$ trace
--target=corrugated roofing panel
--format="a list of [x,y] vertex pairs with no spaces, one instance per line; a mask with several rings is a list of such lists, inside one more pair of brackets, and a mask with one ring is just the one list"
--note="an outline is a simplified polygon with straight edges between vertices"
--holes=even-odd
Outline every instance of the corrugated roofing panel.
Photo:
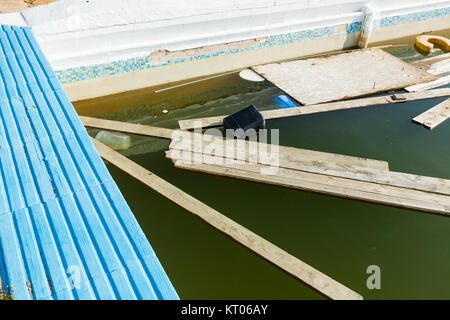
[[0,270],[3,285],[13,285],[15,299],[179,299],[174,289],[149,243],[103,162],[97,153],[85,129],[29,29],[17,27],[2,26],[0,33]]

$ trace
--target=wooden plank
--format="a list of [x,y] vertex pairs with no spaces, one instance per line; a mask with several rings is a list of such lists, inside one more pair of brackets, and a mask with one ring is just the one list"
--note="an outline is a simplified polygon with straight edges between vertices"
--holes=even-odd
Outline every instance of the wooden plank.
[[450,99],[448,99],[443,102],[414,118],[413,121],[423,125],[427,128],[431,130],[438,126],[446,120],[450,118]]
[[[348,156],[289,147],[278,146],[278,159],[277,166],[310,172],[321,173],[328,175],[378,183],[450,195],[450,184],[449,180],[388,171],[388,163],[384,161]],[[189,151],[196,150],[194,143],[200,141],[201,151],[208,150],[218,150],[222,148],[221,154],[227,157],[238,155],[237,151],[260,150],[270,150],[272,146],[262,143],[243,141],[231,140],[227,140],[217,137],[176,130],[166,129],[161,136],[165,138],[172,135],[179,138],[172,141],[170,148]],[[94,126],[98,128],[159,137],[159,128],[141,125],[101,119],[82,117],[83,122],[90,126]],[[254,161],[264,164],[273,165],[272,159],[267,158],[255,157],[246,152],[244,160],[249,161]]]
[[254,70],[302,104],[307,105],[339,100],[398,89],[420,83],[436,80],[436,77],[396,57],[381,49],[368,49],[324,57],[269,64],[252,67]]
[[169,148],[174,149],[214,154],[229,158],[233,158],[253,162],[259,162],[263,164],[272,164],[280,159],[285,163],[289,163],[294,162],[306,167],[317,167],[322,168],[326,172],[331,171],[375,169],[382,171],[388,171],[389,167],[387,162],[383,161],[351,156],[323,152],[269,144],[253,141],[249,141],[230,139],[223,140],[219,137],[207,136],[205,135],[196,140],[183,138],[177,139],[173,139]]
[[329,176],[329,175],[304,171],[290,168],[278,167],[256,163],[252,163],[233,159],[223,159],[225,158],[209,155],[202,155],[202,158],[194,158],[195,153],[189,152],[189,156],[172,149],[167,152],[166,157],[175,160],[183,160],[184,162],[202,164],[202,163],[243,170],[251,171],[267,175],[278,175],[306,180],[312,182],[335,185],[358,190],[364,190],[376,193],[411,199],[420,199],[424,201],[443,203],[450,206],[450,196],[426,191],[416,190],[406,187],[401,187],[385,185],[370,181],[360,181],[353,179]]
[[[390,95],[343,101],[306,106],[297,107],[286,109],[276,109],[264,111],[260,111],[266,120],[271,119],[288,117],[309,114],[364,107],[374,106],[395,103],[417,100],[449,96],[450,94],[450,88],[443,88],[428,91],[418,92],[402,93]],[[182,120],[179,121],[180,128],[184,130],[196,129],[219,126],[223,125],[222,121],[227,115],[219,116]]]
[[360,295],[281,249],[203,203],[164,180],[115,151],[96,140],[92,139],[94,144],[102,158],[125,172],[183,208],[233,239],[283,270],[289,274],[305,283],[329,298],[336,299],[363,299]]
[[[262,149],[266,150],[270,149],[270,145],[254,142],[245,141],[229,140],[210,135],[206,135],[185,131],[168,129],[130,123],[101,119],[85,117],[79,117],[85,126],[108,130],[169,139],[173,137],[172,148],[181,141],[188,142],[194,147],[194,143],[200,141],[199,145],[204,148],[213,143],[216,147],[223,146],[227,149],[234,149],[236,144],[241,147],[239,150]],[[330,166],[345,166],[352,165],[363,168],[373,168],[381,170],[389,170],[388,163],[383,161],[322,152],[279,146],[282,153],[288,154],[296,159],[315,163],[319,161],[329,163]],[[244,143],[242,147],[240,143]]]
[[405,208],[445,215],[450,215],[450,197],[436,194],[396,187],[381,185],[375,183],[365,182],[299,171],[290,169],[280,168],[272,174],[262,173],[260,172],[269,172],[269,166],[232,161],[222,162],[218,157],[208,156],[205,163],[197,163],[187,160],[170,150],[166,156],[175,161],[175,166],[184,169],[264,183],[326,194]]
[[442,54],[428,58],[412,62],[413,65],[417,67],[423,69],[421,70],[427,71],[427,70],[430,66],[440,62],[444,60],[446,60],[450,59],[450,53],[444,53],[446,54]]
[[414,65],[423,70],[434,75],[439,76],[439,78],[433,81],[406,87],[405,90],[410,92],[427,90],[441,86],[450,83],[450,54],[445,54],[422,60],[414,63]]
[[[267,156],[261,156],[259,149],[249,146],[248,144],[244,145],[247,151],[252,150],[252,152],[247,152],[244,157],[239,158],[235,157],[237,150],[242,146],[228,145],[222,148],[227,150],[220,150],[221,146],[213,147],[209,144],[203,143],[200,149],[195,147],[193,143],[189,141],[178,141],[174,140],[168,148],[172,149],[190,152],[200,153],[205,156],[212,155],[218,155],[224,158],[231,159],[237,159],[251,163],[257,163],[274,167],[279,167],[332,176],[339,177],[391,186],[436,193],[446,195],[450,195],[450,180],[439,178],[389,171],[388,166],[384,167],[382,161],[345,156],[341,158],[334,154],[329,154],[300,149],[284,147],[280,146],[275,158]],[[262,148],[263,152],[270,149],[259,144],[257,148]]]
[[163,128],[145,125],[135,124],[123,122],[104,119],[79,116],[84,126],[89,127],[107,130],[123,132],[132,134],[149,136],[158,138],[171,139],[174,131],[175,130],[171,129]]
[[415,92],[427,90],[431,89],[448,84],[450,83],[450,75],[446,75],[446,76],[441,77],[436,80],[433,81],[415,85],[407,87],[404,89],[410,92]]
[[434,75],[442,75],[446,74],[450,72],[450,58],[446,58],[448,59],[440,60],[431,64],[421,65],[420,68],[425,71]]

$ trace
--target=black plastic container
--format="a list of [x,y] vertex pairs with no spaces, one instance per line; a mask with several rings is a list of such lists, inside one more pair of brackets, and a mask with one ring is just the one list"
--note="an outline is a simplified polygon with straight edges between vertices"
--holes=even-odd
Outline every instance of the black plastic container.
[[[228,130],[226,135],[229,137],[236,137],[242,139],[246,137],[251,135],[252,131],[248,131],[249,129],[253,129],[257,132],[261,129],[265,129],[265,120],[261,113],[258,111],[254,105],[251,105],[223,119],[224,128]],[[233,130],[232,135],[231,133],[229,129]]]

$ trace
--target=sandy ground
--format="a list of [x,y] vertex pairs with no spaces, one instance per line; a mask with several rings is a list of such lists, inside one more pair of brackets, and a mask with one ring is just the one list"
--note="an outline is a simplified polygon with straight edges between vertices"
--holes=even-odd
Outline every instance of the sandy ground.
[[56,1],[57,0],[0,0],[0,13],[4,13],[20,11],[24,9],[32,7],[49,3]]

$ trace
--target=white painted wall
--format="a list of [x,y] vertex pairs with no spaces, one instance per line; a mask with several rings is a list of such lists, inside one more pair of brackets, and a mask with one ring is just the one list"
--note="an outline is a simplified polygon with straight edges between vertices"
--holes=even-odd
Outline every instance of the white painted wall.
[[401,14],[420,10],[425,7],[429,9],[450,6],[450,0],[284,0],[111,0],[61,0],[54,3],[25,10],[20,13],[0,15],[0,24],[14,24],[31,26],[39,42],[53,67],[57,70],[86,65],[110,62],[148,54],[157,49],[179,50],[301,30],[340,23],[350,23],[356,20],[363,20],[361,11],[367,4],[378,11],[380,16]]

